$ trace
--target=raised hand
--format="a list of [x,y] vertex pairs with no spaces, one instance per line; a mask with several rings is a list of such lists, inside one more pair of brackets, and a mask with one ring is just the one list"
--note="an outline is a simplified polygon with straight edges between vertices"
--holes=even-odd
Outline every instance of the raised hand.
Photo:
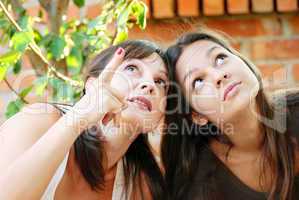
[[104,117],[106,122],[108,118],[104,116],[113,116],[115,112],[116,113],[123,109],[126,105],[124,98],[120,93],[111,87],[110,83],[114,75],[117,68],[123,61],[124,53],[125,55],[124,49],[119,48],[113,56],[111,60],[99,76],[99,77],[94,80],[90,81],[90,82],[86,88],[86,94],[82,97],[80,101],[76,103],[74,107],[76,112],[77,111],[85,117],[86,123],[91,124],[102,122]]

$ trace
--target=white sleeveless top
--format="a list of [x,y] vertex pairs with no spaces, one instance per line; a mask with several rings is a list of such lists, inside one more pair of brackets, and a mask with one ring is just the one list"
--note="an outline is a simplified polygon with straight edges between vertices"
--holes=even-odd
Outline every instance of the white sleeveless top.
[[[62,162],[56,171],[50,182],[43,195],[41,199],[42,200],[54,200],[54,198],[55,192],[64,174],[66,167],[69,153],[67,153],[67,154]],[[122,159],[117,163],[116,176],[114,182],[113,190],[112,195],[112,200],[125,200],[126,195],[125,194],[124,186],[125,182],[124,181],[123,161]],[[129,197],[132,190],[132,186],[130,183],[128,191],[128,195]]]

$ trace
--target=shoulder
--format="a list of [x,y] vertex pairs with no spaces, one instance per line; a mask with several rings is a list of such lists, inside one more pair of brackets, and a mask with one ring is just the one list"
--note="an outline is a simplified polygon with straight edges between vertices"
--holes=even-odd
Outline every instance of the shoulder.
[[0,136],[15,135],[19,137],[24,134],[28,133],[37,134],[45,131],[51,126],[59,119],[61,115],[59,110],[52,105],[44,103],[35,103],[26,106],[18,113],[13,116],[4,122],[0,127]]
[[4,122],[0,128],[0,169],[4,169],[20,155],[33,145],[39,138],[43,136],[52,125],[60,118],[60,114],[58,110],[54,107],[52,105],[40,103],[37,103],[26,106],[18,113]]

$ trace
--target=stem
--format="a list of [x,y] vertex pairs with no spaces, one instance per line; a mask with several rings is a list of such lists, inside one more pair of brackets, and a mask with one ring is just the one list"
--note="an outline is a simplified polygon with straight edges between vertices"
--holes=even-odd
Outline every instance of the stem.
[[21,97],[17,91],[12,87],[6,78],[3,79],[5,83],[6,83],[10,90],[12,90],[24,103],[28,104],[30,103],[26,100],[24,99],[26,98]]
[[[71,85],[77,87],[82,87],[83,85],[83,83],[78,81],[76,81],[64,75],[56,70],[42,54],[39,48],[35,43],[34,41],[33,41],[29,43],[29,45],[30,49],[44,62],[52,73],[59,78],[67,82]],[[2,2],[1,0],[0,2],[0,6],[6,16],[9,20],[15,27],[17,30],[21,32],[22,30],[22,29],[13,18],[8,11]]]

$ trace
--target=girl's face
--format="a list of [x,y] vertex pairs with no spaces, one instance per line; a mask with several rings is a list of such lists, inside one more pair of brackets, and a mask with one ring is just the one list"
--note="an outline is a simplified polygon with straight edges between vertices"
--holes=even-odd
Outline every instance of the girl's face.
[[204,116],[210,121],[218,125],[222,122],[226,122],[232,118],[237,113],[249,105],[250,101],[255,99],[259,89],[259,84],[257,79],[253,73],[245,63],[245,62],[235,55],[231,53],[220,45],[214,42],[207,40],[202,40],[193,43],[185,47],[176,65],[176,76],[179,83],[183,90],[184,94],[194,110]]
[[125,98],[126,102],[128,103],[128,107],[122,111],[122,117],[129,121],[143,132],[148,132],[154,130],[164,115],[166,106],[166,100],[169,82],[167,69],[162,59],[157,53],[153,53],[153,54],[143,59],[129,59],[124,61],[117,69],[111,81],[111,86],[121,93]]

